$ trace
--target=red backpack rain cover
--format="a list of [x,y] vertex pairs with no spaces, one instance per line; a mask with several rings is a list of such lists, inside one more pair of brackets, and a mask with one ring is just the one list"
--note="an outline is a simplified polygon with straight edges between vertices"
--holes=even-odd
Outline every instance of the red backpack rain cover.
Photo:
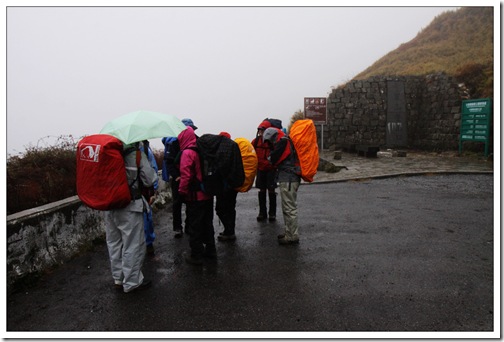
[[122,208],[126,207],[131,201],[131,196],[129,186],[126,175],[125,165],[123,155],[123,145],[120,140],[110,135],[104,134],[97,134],[85,137],[78,143],[76,160],[77,164],[76,173],[77,191],[78,195],[82,202],[93,209],[102,210],[108,210]]

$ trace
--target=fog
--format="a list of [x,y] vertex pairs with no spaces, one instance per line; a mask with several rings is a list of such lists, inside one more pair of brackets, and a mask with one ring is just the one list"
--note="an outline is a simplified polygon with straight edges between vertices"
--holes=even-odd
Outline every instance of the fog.
[[[327,97],[332,88],[345,83],[386,54],[412,39],[438,15],[455,7],[165,7],[42,7],[7,7],[6,38],[7,76],[6,109],[7,154],[14,155],[24,152],[27,147],[42,147],[53,144],[58,138],[71,136],[75,142],[85,135],[98,133],[107,121],[132,111],[150,110],[191,118],[198,127],[197,134],[227,132],[236,137],[254,138],[258,124],[266,117],[278,118],[287,126],[293,114],[303,108],[303,97]],[[151,141],[153,148],[162,148],[159,138]]]

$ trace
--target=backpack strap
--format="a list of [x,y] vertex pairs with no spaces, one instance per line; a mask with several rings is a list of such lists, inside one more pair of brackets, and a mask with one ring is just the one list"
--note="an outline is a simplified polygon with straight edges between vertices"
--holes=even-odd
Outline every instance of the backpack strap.
[[131,147],[123,151],[123,157],[125,157],[129,154],[133,152],[137,153],[135,157],[136,161],[137,171],[137,176],[132,182],[128,184],[129,186],[132,199],[137,199],[138,195],[134,193],[133,194],[132,187],[136,181],[139,181],[139,185],[140,195],[141,193],[142,182],[139,180],[140,174],[141,153],[140,149],[136,145],[135,147]]
[[141,153],[140,149],[137,149],[136,152],[136,160],[137,172],[137,176],[135,180],[131,183],[130,188],[134,183],[135,181],[139,181],[138,182],[140,193],[142,193],[143,184],[142,183],[140,179],[140,169],[141,157]]
[[[298,155],[293,142],[291,138],[289,136],[285,136],[280,139],[287,139],[290,145],[290,153],[289,157],[294,161],[294,168],[291,170],[290,171],[295,174],[300,176],[301,175],[299,159]],[[299,172],[298,170],[299,168]]]
[[138,169],[140,168],[141,158],[141,153],[140,149],[137,149],[136,152],[136,164]]
[[[203,186],[202,182],[199,181],[196,175],[195,175],[194,179],[191,180],[189,188],[193,193],[194,196],[196,196],[196,191],[202,191]],[[200,167],[202,178],[204,174],[204,162],[202,154],[198,148],[197,146],[192,146],[187,148],[188,149],[195,151],[198,155],[200,163]]]

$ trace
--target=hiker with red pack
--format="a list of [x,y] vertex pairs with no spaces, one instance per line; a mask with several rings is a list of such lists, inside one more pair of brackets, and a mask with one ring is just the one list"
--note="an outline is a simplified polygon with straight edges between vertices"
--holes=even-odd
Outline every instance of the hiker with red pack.
[[141,152],[139,142],[128,145],[123,144],[118,138],[107,134],[96,134],[84,137],[78,144],[76,158],[76,183],[78,196],[85,205],[96,210],[104,211],[106,239],[111,267],[112,276],[115,288],[125,292],[130,292],[148,287],[151,281],[144,279],[142,268],[146,250],[146,242],[144,231],[143,213],[151,209],[141,193],[146,189],[152,187],[157,180],[157,173],[150,164],[146,154]]
[[[150,164],[145,153],[139,153],[139,143],[124,146],[125,151],[132,151],[124,154],[124,160],[128,182],[130,184],[131,200],[128,205],[124,208],[110,210],[105,212],[106,230],[106,238],[111,265],[112,274],[116,287],[126,293],[149,286],[151,282],[145,279],[141,270],[145,256],[146,250],[143,215],[144,211],[149,210],[149,205],[143,197],[141,187],[152,187],[157,179],[157,174]],[[136,162],[139,155],[139,163]]]
[[216,251],[213,222],[213,196],[206,193],[201,189],[200,184],[203,180],[201,168],[200,157],[197,151],[195,150],[197,138],[192,127],[189,126],[177,136],[180,146],[181,153],[180,160],[180,174],[179,193],[186,204],[186,228],[189,232],[190,254],[185,255],[186,262],[196,265],[203,265],[203,257],[216,258]]
[[[272,123],[279,127],[275,127],[281,129],[281,124],[279,120],[271,119],[264,119],[258,127],[257,130],[256,138],[252,140],[252,144],[256,152],[258,161],[258,167],[255,185],[259,190],[258,196],[259,206],[259,213],[257,217],[257,221],[263,221],[267,219],[270,221],[276,221],[276,194],[275,190],[277,186],[275,180],[275,171],[273,167],[267,159],[271,151],[270,145],[264,142],[262,138],[265,129],[272,127]],[[279,131],[280,136],[283,136],[283,132]],[[267,204],[269,200],[269,211]]]

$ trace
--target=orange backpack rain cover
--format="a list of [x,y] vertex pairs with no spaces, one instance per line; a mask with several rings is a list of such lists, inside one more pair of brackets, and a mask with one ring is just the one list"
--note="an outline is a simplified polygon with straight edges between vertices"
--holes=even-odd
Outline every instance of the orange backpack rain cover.
[[299,160],[301,171],[301,176],[304,181],[309,182],[313,182],[313,179],[317,171],[319,163],[319,155],[315,125],[311,119],[297,120],[293,123],[289,131],[289,136],[293,143]]
[[78,143],[76,161],[76,185],[78,195],[82,202],[91,208],[99,210],[106,210],[122,208],[126,207],[131,201],[131,196],[129,186],[126,175],[125,165],[123,155],[123,145],[121,141],[111,135],[103,134],[96,134],[85,137]]
[[258,159],[254,148],[250,141],[245,138],[236,138],[235,141],[239,146],[242,158],[244,172],[245,174],[245,180],[242,186],[238,188],[235,188],[236,191],[241,192],[245,192],[249,191],[252,186],[254,182],[257,171],[258,163]]

